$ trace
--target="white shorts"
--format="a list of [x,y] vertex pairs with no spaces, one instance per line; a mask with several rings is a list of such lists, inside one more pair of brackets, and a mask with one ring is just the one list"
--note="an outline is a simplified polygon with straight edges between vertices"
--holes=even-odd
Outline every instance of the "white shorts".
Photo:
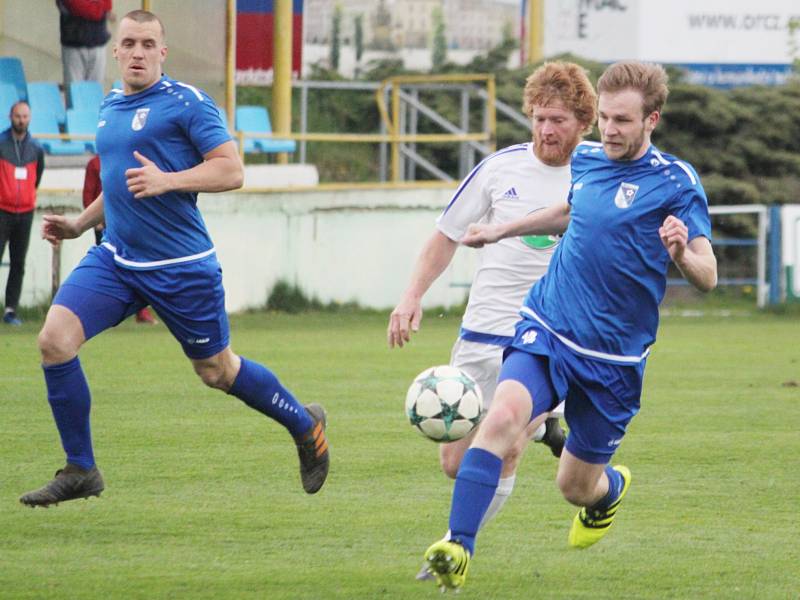
[[484,408],[488,410],[494,395],[501,366],[504,348],[494,345],[468,341],[458,338],[454,344],[451,355],[450,364],[463,370],[475,380],[481,390]]
[[[505,348],[495,345],[469,341],[459,338],[453,346],[451,354],[450,364],[463,370],[473,378],[481,389],[484,409],[488,410],[493,398],[497,385],[497,381],[502,363],[502,358]],[[563,417],[564,405],[562,401],[552,412],[551,416]]]

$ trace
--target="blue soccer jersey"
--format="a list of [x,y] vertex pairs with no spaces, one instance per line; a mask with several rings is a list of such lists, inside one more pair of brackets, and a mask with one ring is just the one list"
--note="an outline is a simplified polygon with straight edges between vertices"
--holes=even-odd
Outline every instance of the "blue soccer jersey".
[[164,172],[177,172],[191,168],[203,162],[203,155],[231,139],[214,103],[204,92],[162,75],[161,80],[144,91],[126,96],[118,90],[112,90],[101,106],[96,141],[100,157],[106,229],[103,244],[114,252],[116,262],[121,266],[136,269],[154,269],[175,264],[201,260],[214,253],[213,245],[196,204],[198,194],[191,192],[175,192],[136,200],[127,188],[125,170],[142,166],[132,154],[136,151],[153,161]]
[[706,195],[695,171],[690,165],[651,146],[641,159],[634,161],[613,161],[606,156],[601,144],[586,141],[577,147],[572,160],[572,183],[568,200],[572,206],[570,224],[551,262],[548,272],[529,292],[522,310],[524,316],[538,321],[575,352],[586,356],[623,364],[639,363],[655,340],[658,323],[658,306],[664,294],[669,256],[660,239],[658,230],[667,216],[674,215],[687,224],[690,240],[700,236],[710,237],[710,222]]

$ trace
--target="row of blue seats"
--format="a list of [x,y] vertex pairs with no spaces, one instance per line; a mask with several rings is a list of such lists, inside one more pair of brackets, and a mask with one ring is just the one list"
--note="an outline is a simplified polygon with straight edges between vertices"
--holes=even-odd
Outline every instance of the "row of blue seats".
[[[243,140],[245,153],[264,153],[295,152],[297,143],[293,140],[284,140],[258,137],[252,134],[268,134],[272,132],[269,115],[265,107],[257,106],[241,106],[236,108],[236,130],[246,132],[250,135]],[[95,136],[98,116],[97,110],[66,109],[64,133],[86,136]],[[53,155],[63,155],[82,154],[86,152],[96,153],[94,140],[87,140],[40,139],[42,145],[47,153]],[[60,134],[60,129],[54,114],[45,111],[32,112],[30,131],[33,136]],[[223,121],[227,124],[227,116],[224,109],[220,109]]]
[[50,81],[27,82],[19,59],[14,57],[1,57],[0,62],[0,114],[8,114],[8,110],[13,103],[19,100],[26,100],[31,105],[32,109],[37,111],[42,110],[54,113],[59,123],[64,125],[66,117],[66,108],[98,111],[104,96],[104,92],[100,83],[93,81],[78,81],[70,83],[65,90],[66,98],[66,107],[57,83]]
[[[251,134],[272,134],[272,128],[269,113],[265,107],[244,105],[236,107],[235,114],[235,131]],[[248,136],[243,139],[243,146],[245,154],[258,153],[279,153],[284,152],[291,153],[296,150],[296,142],[292,140],[285,140],[254,136]],[[219,109],[224,123],[228,123],[227,113],[221,106]]]
[[[19,100],[26,100],[31,107],[32,118],[29,131],[34,135],[57,135],[63,132],[67,133],[94,136],[97,124],[97,117],[104,95],[101,84],[94,81],[73,82],[66,89],[67,105],[66,107],[57,83],[45,81],[27,83],[21,61],[16,57],[0,57],[0,114],[3,118],[10,113],[11,106]],[[41,143],[48,154],[82,154],[86,152],[95,152],[94,140],[77,141],[56,139],[42,139]]]
[[[100,84],[94,81],[72,82],[67,88],[67,109],[62,99],[57,82],[35,82],[27,83],[21,63],[17,57],[0,57],[0,115],[8,115],[12,105],[19,100],[28,100],[32,112],[31,133],[35,135],[64,133],[84,135],[95,135],[98,111],[104,97],[104,93]],[[239,106],[235,114],[235,129],[250,134],[270,134],[272,129],[268,111],[264,106]],[[292,140],[277,140],[268,138],[248,137],[243,140],[245,153],[258,153],[295,152],[296,142]],[[94,141],[80,141],[49,139],[41,142],[49,154],[79,154],[85,151],[95,152]],[[228,123],[227,116],[221,108],[224,123]],[[120,88],[121,84],[116,81],[113,87]]]
[[[95,143],[93,138],[97,130],[98,112],[90,110],[66,109],[64,133],[86,136],[91,136],[92,139],[73,140],[57,139],[38,139],[47,154],[56,155],[70,155],[96,152]],[[52,113],[42,112],[34,112],[33,109],[29,130],[32,136],[53,135],[61,133],[58,122]]]
[[[32,113],[45,112],[53,114],[60,125],[64,125],[66,121],[66,109],[58,85],[54,82],[41,81],[28,83],[26,87],[27,93],[25,97],[20,96],[16,87],[12,84],[0,81],[0,114],[7,115],[11,106],[19,100],[27,100],[31,107]],[[98,112],[104,96],[100,83],[93,81],[81,81],[68,84],[68,107],[74,109]]]

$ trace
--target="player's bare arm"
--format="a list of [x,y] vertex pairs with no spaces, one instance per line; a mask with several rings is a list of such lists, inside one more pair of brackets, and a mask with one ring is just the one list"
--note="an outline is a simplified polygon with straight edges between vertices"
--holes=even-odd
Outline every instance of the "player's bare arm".
[[433,283],[441,274],[450,263],[459,244],[436,230],[425,244],[418,259],[410,282],[400,302],[391,313],[387,334],[388,343],[390,348],[396,346],[403,347],[404,343],[410,341],[410,333],[418,331],[422,316],[421,299]]
[[715,288],[717,283],[717,262],[710,241],[702,235],[688,242],[688,229],[682,220],[670,214],[665,220],[659,232],[662,242],[669,253],[670,257],[686,280],[700,291],[707,292]]
[[221,192],[237,189],[242,186],[244,179],[242,163],[233,141],[228,141],[210,151],[203,156],[204,161],[195,167],[174,173],[162,171],[151,159],[136,151],[133,155],[142,166],[129,169],[125,172],[128,190],[138,199],[155,196],[174,191],[183,192]]
[[518,220],[503,224],[471,224],[460,243],[472,247],[479,248],[486,244],[494,243],[505,238],[528,235],[552,235],[564,233],[569,223],[570,215],[570,206],[567,202],[536,211]]
[[48,214],[43,215],[43,221],[41,234],[44,239],[54,246],[59,244],[62,239],[73,239],[78,237],[87,230],[103,222],[104,212],[104,203],[102,192],[95,201],[94,201],[76,217],[68,217],[64,215]]

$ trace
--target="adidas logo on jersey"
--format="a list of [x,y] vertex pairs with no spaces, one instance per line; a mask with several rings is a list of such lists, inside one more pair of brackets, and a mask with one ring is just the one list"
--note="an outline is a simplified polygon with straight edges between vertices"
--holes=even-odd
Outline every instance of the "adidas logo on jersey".
[[508,199],[516,200],[520,198],[519,197],[514,187],[510,187],[503,195],[503,198]]

